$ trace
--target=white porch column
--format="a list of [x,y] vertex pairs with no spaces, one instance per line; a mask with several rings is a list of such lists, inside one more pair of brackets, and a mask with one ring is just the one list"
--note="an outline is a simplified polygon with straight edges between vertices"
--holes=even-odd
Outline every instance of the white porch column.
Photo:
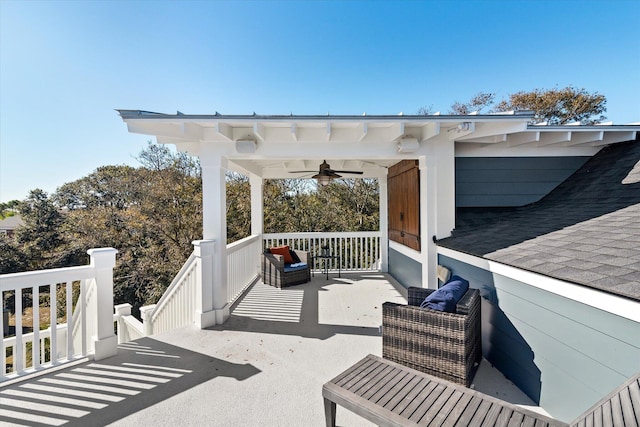
[[388,220],[388,196],[387,175],[378,178],[379,188],[379,224],[381,237],[380,238],[380,244],[381,272],[388,272],[389,243]]
[[[215,313],[215,324],[222,324],[229,316],[227,273],[227,243],[226,204],[226,184],[227,160],[218,154],[205,152],[200,156],[202,170],[203,192],[203,240],[214,240],[213,248],[211,282],[203,276],[203,298],[208,298],[210,294],[212,298],[211,306]],[[203,310],[207,310],[210,302],[203,300]],[[203,319],[203,325],[209,326],[211,319]],[[208,271],[208,267],[203,266],[203,272]]]
[[90,255],[90,264],[95,270],[96,314],[96,327],[94,339],[94,359],[99,360],[117,355],[117,338],[114,332],[113,318],[114,314],[113,289],[113,269],[115,266],[117,249],[111,248],[100,248],[98,249],[90,249],[86,252]]
[[453,140],[444,140],[434,144],[436,184],[435,188],[437,201],[436,210],[435,226],[436,228],[434,233],[438,239],[449,237],[455,226],[455,149]]
[[433,236],[436,235],[436,220],[437,204],[436,189],[437,183],[435,166],[436,160],[434,155],[429,156],[421,156],[419,159],[420,193],[421,255],[422,271],[422,287],[434,289],[438,287],[437,274],[437,248],[433,240]]
[[264,204],[263,199],[263,178],[254,174],[250,174],[251,202],[251,235],[263,235],[263,209]]

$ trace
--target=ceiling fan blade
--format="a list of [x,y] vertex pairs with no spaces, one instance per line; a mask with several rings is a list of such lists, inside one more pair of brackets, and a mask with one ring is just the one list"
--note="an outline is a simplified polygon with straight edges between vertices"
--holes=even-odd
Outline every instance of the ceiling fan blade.
[[332,170],[332,172],[346,173],[349,174],[356,174],[360,175],[363,174],[363,171],[356,171],[338,170]]
[[290,171],[287,173],[313,173],[318,171],[315,170],[305,170],[301,171]]

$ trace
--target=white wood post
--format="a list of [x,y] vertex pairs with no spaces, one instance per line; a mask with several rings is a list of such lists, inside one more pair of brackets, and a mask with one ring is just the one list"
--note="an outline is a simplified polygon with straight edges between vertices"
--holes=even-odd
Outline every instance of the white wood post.
[[[264,219],[264,199],[263,192],[264,182],[262,177],[251,173],[249,177],[250,181],[251,201],[251,234],[260,236],[260,248],[262,248],[262,239]],[[256,265],[254,266],[256,274],[260,274],[260,257],[256,256]]]
[[263,209],[264,204],[263,193],[263,178],[254,174],[250,174],[251,204],[251,235],[263,235]]
[[388,226],[388,195],[387,178],[386,174],[383,176],[378,178],[379,188],[379,213],[380,235],[380,255],[381,263],[380,267],[382,272],[388,272],[388,254],[389,240],[388,233],[389,235]]
[[453,140],[446,140],[444,141],[438,141],[434,148],[436,161],[434,166],[436,170],[436,186],[435,190],[437,199],[435,225],[436,227],[435,234],[438,239],[449,237],[455,226],[455,149]]
[[101,248],[97,249],[90,249],[86,252],[90,255],[90,265],[95,269],[96,301],[96,309],[95,313],[96,319],[96,334],[93,338],[94,342],[94,356],[95,360],[100,360],[117,354],[117,338],[114,332],[113,315],[114,311],[113,294],[113,269],[115,265],[117,249],[112,248]]
[[196,271],[196,311],[194,320],[196,325],[201,329],[211,326],[216,325],[217,321],[214,306],[214,288],[213,284],[214,278],[214,270],[215,244],[214,240],[202,240],[193,242],[197,266]]
[[[201,259],[202,287],[202,318],[198,321],[201,328],[217,324],[222,324],[229,316],[227,273],[227,255],[226,192],[226,182],[227,160],[217,153],[205,152],[200,157],[202,170],[203,192],[203,240],[213,241],[213,258],[206,258]],[[216,314],[213,324],[208,313],[210,306]],[[213,260],[208,266],[207,259]],[[207,301],[212,296],[212,302]]]
[[131,316],[131,311],[132,305],[128,303],[120,304],[114,307],[115,313],[118,318],[117,323],[117,334],[118,344],[124,343],[129,341],[130,339],[126,331],[123,318],[125,316]]
[[151,315],[156,305],[154,304],[140,307],[140,313],[143,325],[143,336],[149,336],[153,335],[153,329],[154,331]]
[[437,204],[436,191],[435,156],[420,156],[419,161],[420,193],[420,216],[421,232],[420,230],[421,248],[422,278],[422,287],[427,288],[438,288],[437,275],[437,248],[433,240],[433,236],[437,234],[435,228],[436,220]]

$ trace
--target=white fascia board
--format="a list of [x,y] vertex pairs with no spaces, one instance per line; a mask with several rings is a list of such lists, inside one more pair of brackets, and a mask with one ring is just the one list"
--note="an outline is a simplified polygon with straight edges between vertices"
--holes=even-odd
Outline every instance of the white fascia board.
[[535,143],[510,146],[508,141],[503,143],[488,145],[481,145],[476,143],[456,142],[455,157],[560,157],[583,156],[591,157],[597,153],[603,147],[596,147],[588,145],[567,146],[559,145],[551,145],[540,147],[534,145]]
[[567,282],[540,274],[524,270],[497,262],[446,248],[438,247],[438,253],[448,257],[508,278],[524,283],[528,285],[610,313],[640,323],[640,303],[629,299],[614,295],[592,288]]

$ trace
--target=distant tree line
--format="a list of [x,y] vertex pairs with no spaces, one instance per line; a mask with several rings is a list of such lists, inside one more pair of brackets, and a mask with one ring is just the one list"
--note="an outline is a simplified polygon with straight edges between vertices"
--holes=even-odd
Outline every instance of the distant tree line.
[[[534,114],[532,123],[541,123],[545,122],[550,125],[561,125],[573,122],[578,122],[584,125],[596,124],[605,120],[606,104],[606,97],[596,92],[590,92],[583,88],[576,88],[570,85],[564,88],[542,89],[535,89],[531,91],[522,91],[511,94],[496,103],[496,92],[479,92],[466,102],[455,101],[447,113],[455,115],[467,115],[473,113],[495,113],[512,111],[531,110]],[[433,114],[433,106],[419,108],[418,114]]]
[[[31,191],[25,201],[6,203],[2,210],[12,209],[19,212],[24,222],[12,238],[0,235],[0,274],[81,265],[88,263],[87,248],[114,247],[119,251],[114,276],[114,303],[132,303],[136,314],[140,306],[156,303],[193,249],[192,241],[202,238],[202,191],[201,170],[198,160],[183,153],[175,153],[165,146],[151,143],[138,155],[141,167],[121,166],[103,166],[83,178],[63,185],[52,195],[38,189]],[[355,179],[336,180],[326,187],[317,187],[309,180],[299,179],[265,180],[264,191],[264,232],[337,231],[352,231],[377,230],[379,222],[377,180]],[[248,177],[230,172],[227,176],[227,213],[228,243],[249,236],[251,227],[250,187]]]

